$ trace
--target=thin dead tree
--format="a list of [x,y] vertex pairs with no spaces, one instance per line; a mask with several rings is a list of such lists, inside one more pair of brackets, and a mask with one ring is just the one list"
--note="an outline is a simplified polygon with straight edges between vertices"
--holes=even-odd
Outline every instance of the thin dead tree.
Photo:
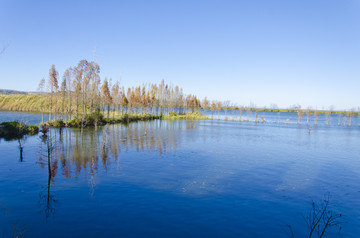
[[66,88],[68,100],[67,112],[69,120],[71,120],[72,112],[72,92],[73,86],[72,77],[73,69],[70,67],[66,69],[64,73],[63,78],[66,82],[66,84],[67,88]]
[[211,109],[210,107],[211,110],[212,118],[213,120],[213,116],[215,109],[216,111],[216,107],[217,107],[215,102],[213,101],[211,104]]
[[258,119],[258,113],[259,109],[257,108],[254,109],[255,113],[255,122],[256,122],[260,121]]
[[90,80],[91,84],[90,95],[89,95],[91,100],[90,109],[91,112],[98,110],[99,104],[99,93],[100,77],[99,75],[100,71],[100,67],[97,63],[93,62],[91,62],[89,66],[90,68]]
[[315,121],[315,125],[317,125],[318,124],[319,116],[320,113],[319,110],[316,109],[314,113]]
[[[55,121],[56,113],[56,96],[58,89],[58,81],[57,76],[58,78],[58,73],[55,68],[55,65],[52,65],[49,71],[49,79],[48,84],[50,91],[50,106],[49,110],[50,110],[49,116],[49,120],[51,120],[51,117],[52,113],[54,107],[55,109],[54,115],[54,119]],[[55,97],[55,103],[54,101],[54,95]],[[54,105],[55,104],[55,107]]]
[[304,114],[302,109],[300,107],[298,110],[298,124],[300,124],[300,120],[302,119],[303,114]]
[[224,111],[225,115],[225,118],[223,119],[228,120],[227,113],[230,105],[230,101],[228,100],[227,100],[223,102]]
[[216,106],[218,113],[218,120],[220,120],[220,112],[222,108],[222,104],[219,100],[216,104]]
[[309,122],[312,112],[311,107],[308,107],[306,111],[307,120],[307,124],[309,124]]
[[64,77],[60,87],[62,101],[61,99],[61,109],[62,109],[61,113],[61,117],[62,121],[64,119],[65,111],[65,105],[66,91],[67,87],[66,82],[66,78]]
[[116,81],[112,88],[111,95],[111,96],[113,99],[113,121],[115,118],[115,113],[118,112],[118,107],[120,99],[120,93],[119,95],[120,89],[120,85],[119,81]]
[[326,123],[326,125],[329,125],[329,121],[331,120],[331,116],[333,109],[334,111],[334,106],[330,106],[329,111],[328,109],[325,113]]
[[355,114],[355,109],[353,108],[351,109],[347,112],[348,120],[348,126],[351,126],[351,122],[353,117]]
[[244,106],[241,105],[239,108],[239,121],[242,121],[242,113],[244,109]]
[[250,106],[248,107],[246,107],[247,121],[250,121],[251,113],[252,115],[252,110]]
[[43,105],[43,97],[42,99],[43,92],[45,85],[45,80],[43,77],[39,83],[38,88],[37,90],[40,91],[40,110],[42,114],[42,118],[41,123],[45,122],[44,121]]

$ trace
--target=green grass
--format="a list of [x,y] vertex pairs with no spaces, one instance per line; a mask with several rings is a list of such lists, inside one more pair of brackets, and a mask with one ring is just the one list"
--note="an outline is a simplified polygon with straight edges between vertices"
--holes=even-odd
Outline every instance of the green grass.
[[126,114],[128,113],[121,114],[114,118],[112,118],[106,119],[100,112],[96,112],[86,116],[85,118],[78,118],[70,120],[65,120],[47,121],[45,124],[52,127],[74,127],[72,128],[90,127],[99,126],[107,124],[126,123],[134,122],[137,121],[145,121],[157,119],[161,119],[161,116],[154,115],[150,114]]
[[169,120],[193,120],[210,119],[204,115],[203,115],[199,112],[195,111],[197,112],[185,113],[181,113],[171,112],[166,115],[163,115],[162,119]]
[[143,114],[135,113],[130,114],[126,113],[120,114],[116,114],[116,116],[111,116],[107,120],[101,112],[96,112],[91,114],[87,115],[83,118],[77,118],[70,120],[62,120],[48,121],[42,124],[52,127],[70,127],[74,128],[89,127],[99,126],[107,124],[127,123],[139,121],[146,121],[158,119],[171,120],[191,120],[210,119],[199,112],[185,113],[180,113],[171,112],[166,115],[157,115],[142,113]]
[[15,95],[0,95],[0,110],[18,111],[35,112],[41,112],[42,107],[44,111],[45,113],[49,102],[49,98],[44,95],[33,94],[23,95],[19,95],[13,94]]

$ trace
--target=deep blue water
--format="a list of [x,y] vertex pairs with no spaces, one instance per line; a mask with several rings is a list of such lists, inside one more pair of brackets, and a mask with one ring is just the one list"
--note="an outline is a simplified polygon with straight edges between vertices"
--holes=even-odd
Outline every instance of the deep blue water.
[[[10,237],[15,224],[17,231],[25,230],[24,237],[217,237],[290,237],[288,226],[292,227],[295,237],[308,237],[309,230],[305,220],[311,210],[312,201],[319,205],[323,199],[329,197],[331,211],[342,214],[342,231],[338,234],[338,228],[328,228],[328,237],[360,237],[360,128],[355,117],[351,126],[338,124],[336,115],[328,126],[320,118],[317,126],[311,121],[312,129],[310,134],[305,115],[301,124],[297,124],[297,115],[282,113],[279,122],[277,113],[267,113],[268,122],[262,123],[216,120],[196,121],[157,121],[133,123],[128,125],[112,125],[93,130],[63,129],[61,134],[57,128],[50,131],[53,148],[50,164],[51,176],[48,169],[47,144],[41,140],[40,135],[23,138],[24,156],[20,162],[18,141],[0,141],[0,233]],[[0,122],[20,118],[30,123],[39,123],[42,114],[0,112]],[[289,119],[290,123],[277,123]]]

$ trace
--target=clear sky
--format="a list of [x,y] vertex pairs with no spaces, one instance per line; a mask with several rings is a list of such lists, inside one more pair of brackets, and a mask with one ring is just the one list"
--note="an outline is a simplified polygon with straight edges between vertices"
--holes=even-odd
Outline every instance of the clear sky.
[[0,0],[0,47],[10,42],[10,45],[0,57],[0,88],[30,91],[36,90],[38,83],[42,77],[48,78],[49,67],[54,63],[61,77],[68,66],[75,66],[81,59],[94,60],[94,55],[101,68],[101,77],[111,77],[113,81],[121,79],[121,84],[125,86],[134,86],[149,82],[158,83],[164,78],[166,82],[181,86],[185,92],[198,95],[201,99],[206,96],[210,99],[229,100],[239,105],[248,105],[252,102],[261,107],[275,103],[281,108],[300,103],[304,109],[308,106],[320,109],[333,105],[338,109],[347,109],[360,106],[360,0],[217,0],[178,0],[80,1],[76,0],[32,1]]

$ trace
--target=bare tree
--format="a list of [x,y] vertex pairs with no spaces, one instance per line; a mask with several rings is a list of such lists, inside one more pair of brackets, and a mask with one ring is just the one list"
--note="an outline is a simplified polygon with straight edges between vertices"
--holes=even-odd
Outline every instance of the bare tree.
[[227,113],[228,110],[230,105],[230,101],[228,100],[227,100],[223,102],[223,105],[225,114],[225,118],[223,119],[228,120]]
[[220,112],[222,108],[222,104],[219,100],[216,104],[216,108],[218,112],[218,120],[220,120]]
[[71,105],[72,107],[72,94],[73,84],[72,79],[73,69],[70,67],[66,69],[64,73],[63,78],[66,82],[68,97],[68,107],[67,112],[69,119],[70,120],[71,120],[72,110]]
[[314,113],[315,121],[315,125],[317,125],[318,121],[319,117],[318,119],[320,113],[318,109],[316,109]]
[[242,121],[242,113],[244,109],[244,106],[240,105],[242,106],[239,106],[239,121]]
[[328,125],[331,118],[332,111],[334,110],[334,106],[330,106],[329,108],[330,109],[325,112],[326,121],[326,125]]
[[203,100],[203,101],[202,105],[204,110],[204,114],[206,114],[206,110],[209,106],[209,102],[206,96]]
[[259,109],[257,108],[254,109],[255,113],[255,122],[256,122],[260,121],[258,119],[258,113]]
[[355,114],[355,109],[353,108],[351,109],[347,112],[348,120],[348,126],[351,126],[351,122],[352,118]]
[[40,99],[41,103],[40,104],[40,108],[42,115],[42,122],[41,120],[42,124],[44,122],[43,109],[43,99],[41,98],[42,96],[45,85],[45,80],[43,77],[39,83],[38,87],[38,91],[40,91],[40,95],[41,95]]
[[81,82],[82,96],[82,119],[83,121],[85,117],[87,112],[88,96],[90,89],[89,87],[90,83],[91,72],[90,67],[90,63],[86,60],[81,60],[78,64],[78,65],[75,69],[76,72],[78,72],[77,77],[79,77],[79,81]]
[[246,107],[247,121],[250,121],[251,113],[252,115],[252,110],[250,106],[248,107]]
[[99,102],[99,93],[100,77],[99,75],[100,71],[100,67],[97,63],[93,62],[92,62],[89,64],[91,88],[90,91],[90,101],[91,99],[90,110],[92,112],[94,112],[95,108],[98,108]]
[[311,107],[308,107],[306,112],[307,120],[307,125],[309,122],[309,120],[311,116],[312,112]]
[[76,118],[78,118],[79,114],[79,106],[80,96],[82,88],[82,71],[78,71],[77,69],[74,70],[75,76],[75,80],[73,82],[74,91],[74,95],[76,98]]
[[303,111],[300,107],[298,110],[298,124],[300,124],[300,120],[301,120],[303,115]]
[[[49,79],[48,84],[50,91],[50,107],[49,120],[51,120],[51,118],[53,107],[55,108],[54,119],[55,121],[56,113],[56,99],[54,103],[54,96],[56,97],[57,92],[59,87],[58,85],[58,81],[57,76],[58,78],[58,73],[56,70],[54,65],[52,65],[49,71]],[[55,103],[55,107],[54,105]]]
[[119,81],[116,81],[112,88],[111,95],[111,96],[113,99],[114,110],[113,111],[113,121],[115,117],[115,112],[117,111],[119,103],[120,103],[120,93],[119,95],[120,89],[120,85]]
[[278,105],[276,104],[271,104],[270,107],[271,110],[273,111],[278,109]]
[[66,91],[67,87],[66,83],[66,79],[67,78],[63,77],[63,80],[60,87],[61,95],[61,106],[62,112],[61,117],[62,121],[64,119],[65,111],[65,105]]
[[215,111],[217,106],[215,101],[214,100],[211,104],[211,107],[210,110],[211,108],[212,120],[213,118],[214,111]]

